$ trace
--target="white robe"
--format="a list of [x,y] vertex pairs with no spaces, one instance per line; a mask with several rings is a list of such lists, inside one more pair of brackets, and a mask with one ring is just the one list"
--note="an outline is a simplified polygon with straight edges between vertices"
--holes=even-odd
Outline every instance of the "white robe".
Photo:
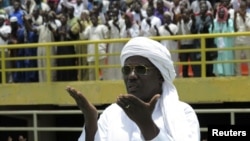
[[155,36],[153,35],[157,34],[154,32],[156,32],[154,26],[158,27],[162,25],[160,24],[162,24],[160,19],[159,18],[155,16],[150,16],[152,17],[149,17],[151,21],[150,20],[151,24],[151,28],[146,21],[146,18],[143,19],[141,23],[141,32],[140,34],[145,37]]
[[[107,39],[108,37],[108,28],[104,25],[100,25],[102,24],[95,26],[97,27],[92,26],[88,26],[85,30],[83,34],[85,38],[85,39],[92,40],[98,40]],[[102,54],[102,55],[106,53],[106,47],[107,47],[106,43],[102,43],[98,44],[98,51],[100,55]],[[88,54],[95,54],[95,44],[88,44],[87,51]],[[88,58],[87,56],[87,61],[90,62],[94,62],[95,60],[95,56],[89,56]],[[100,56],[99,57],[100,60],[106,58],[106,56]]]
[[[142,135],[139,128],[138,127],[126,114],[117,104],[113,104],[108,107],[104,111],[101,115],[98,121],[98,130],[95,136],[95,141],[141,141],[145,140]],[[159,101],[158,101],[153,112],[152,117],[153,120],[160,130],[160,133],[152,140],[150,141],[173,141],[173,139],[167,130],[164,125],[164,121],[162,112],[161,111],[161,105]],[[188,130],[192,133],[187,141],[198,141],[197,137],[195,136],[201,131],[197,130],[199,127],[198,120],[194,111],[188,104],[181,102],[180,102],[178,107],[182,108],[185,113],[185,115],[190,127]],[[84,127],[82,133],[78,141],[85,141],[85,129]]]
[[[162,45],[163,45],[170,51],[177,50],[178,48],[178,42],[173,40],[163,40],[161,41]],[[163,24],[162,26],[160,26],[158,30],[159,30],[160,37],[161,36],[171,36],[171,35],[165,28]],[[177,25],[171,23],[170,25],[169,23],[169,27],[170,29],[173,33],[175,36],[178,32],[178,30],[179,30]],[[174,62],[178,62],[179,61],[179,57],[178,53],[171,53],[171,57]],[[175,65],[175,70],[178,78],[179,74],[179,66],[177,65]]]
[[[117,23],[120,29],[120,32],[118,29],[113,23],[113,20],[109,21],[110,29],[110,33],[109,31],[110,37],[111,39],[120,38],[121,38],[120,33],[123,28],[125,25],[124,18],[123,20],[122,18],[118,20]],[[115,68],[111,68],[107,69],[107,79],[110,80],[121,80],[122,78],[122,76],[121,67],[117,67]],[[124,45],[124,43],[110,43],[108,46],[108,53],[121,53],[121,51]],[[111,56],[112,55],[108,56],[108,65],[120,65],[120,56],[121,55]]]

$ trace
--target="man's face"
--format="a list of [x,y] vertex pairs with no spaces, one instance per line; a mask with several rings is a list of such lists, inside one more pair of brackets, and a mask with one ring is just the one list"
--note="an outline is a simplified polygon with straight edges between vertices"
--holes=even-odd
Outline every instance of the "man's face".
[[98,24],[98,20],[96,16],[94,15],[95,14],[91,15],[90,19],[93,25],[96,26]]
[[204,3],[203,2],[200,6],[200,12],[201,14],[205,14],[207,12],[208,8],[208,6]]
[[149,17],[153,15],[153,8],[152,7],[148,7],[146,11],[148,16],[149,16]]
[[[125,62],[124,66],[122,70],[123,72],[123,76],[127,91],[128,94],[132,94],[136,96],[146,102],[150,101],[151,98],[156,94],[161,94],[162,92],[162,85],[163,79],[161,74],[159,70],[146,58],[139,56],[133,56],[126,59]],[[146,70],[143,68],[147,68]]]
[[225,14],[225,11],[222,9],[220,9],[218,15],[220,19],[223,19]]
[[14,9],[17,10],[19,9],[20,5],[20,3],[15,1],[13,5]]

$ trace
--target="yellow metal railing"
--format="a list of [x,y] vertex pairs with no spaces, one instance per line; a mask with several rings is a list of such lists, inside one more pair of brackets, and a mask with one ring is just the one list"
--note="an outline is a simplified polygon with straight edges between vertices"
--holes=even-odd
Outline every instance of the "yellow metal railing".
[[[50,78],[51,74],[51,71],[56,70],[76,69],[80,69],[95,68],[96,80],[98,80],[99,70],[100,68],[104,68],[121,67],[118,65],[99,65],[99,61],[98,46],[99,43],[115,43],[126,42],[130,39],[126,38],[127,39],[119,39],[93,40],[83,40],[67,42],[61,42],[41,43],[25,44],[9,45],[5,45],[1,46],[1,66],[2,84],[6,84],[6,72],[21,71],[31,71],[46,70],[47,74],[47,83],[51,82]],[[193,52],[197,52],[197,51],[201,52],[201,61],[193,62],[175,62],[175,65],[196,64],[201,64],[201,77],[204,78],[206,77],[206,64],[221,63],[249,62],[250,60],[241,60],[215,61],[206,61],[206,51],[232,50],[237,50],[250,49],[250,47],[245,47],[223,48],[213,48],[207,49],[205,46],[205,39],[207,38],[226,37],[249,36],[250,34],[249,32],[244,32],[240,33],[234,33],[212,34],[200,34],[180,35],[174,36],[154,37],[151,38],[159,41],[160,40],[170,40],[193,39],[200,39],[201,47],[200,49],[191,49],[170,51],[174,53]],[[47,66],[44,68],[6,68],[6,61],[20,60],[31,59],[44,59],[48,62],[52,59],[64,58],[77,57],[84,57],[91,56],[95,55],[95,66],[69,66],[61,67],[51,66],[50,63],[47,63]],[[53,46],[58,46],[56,47],[71,45],[85,45],[88,44],[95,44],[95,54],[83,54],[61,55],[59,56],[50,54],[49,48]],[[23,48],[27,48],[38,47],[38,46],[46,48],[46,56],[19,57],[6,57],[4,50],[6,49]],[[118,53],[114,54],[115,53],[108,53],[104,55],[119,55]]]
[[[114,102],[114,98],[121,93],[126,93],[126,91],[122,80],[113,81],[99,81],[98,77],[100,68],[119,68],[120,64],[109,64],[99,65],[98,54],[96,49],[96,54],[83,54],[61,55],[51,55],[49,49],[53,46],[68,46],[90,44],[95,44],[95,48],[97,49],[99,43],[125,43],[130,39],[126,38],[127,39],[113,39],[93,41],[88,40],[67,42],[38,43],[32,44],[27,44],[9,45],[1,46],[1,66],[0,73],[2,76],[2,82],[0,86],[1,91],[0,94],[0,105],[25,105],[44,104],[67,105],[75,104],[73,100],[66,93],[64,88],[68,85],[70,85],[85,93],[86,97],[95,104],[105,104]],[[249,77],[218,77],[206,78],[206,64],[237,62],[250,62],[248,59],[240,60],[216,61],[206,61],[205,57],[206,51],[223,50],[229,50],[228,48],[222,49],[215,48],[205,49],[205,38],[213,38],[223,36],[227,37],[248,36],[250,35],[250,33],[228,33],[226,34],[201,34],[180,36],[156,37],[151,37],[156,40],[170,40],[193,39],[201,39],[202,45],[200,49],[173,50],[172,53],[193,52],[200,52],[204,55],[201,56],[201,61],[181,62],[175,62],[175,65],[183,65],[202,64],[202,75],[200,78],[176,79],[174,82],[177,88],[181,100],[193,103],[204,103],[231,102],[243,102],[250,101],[249,91],[247,91],[248,87],[246,84],[250,83]],[[40,68],[5,68],[6,62],[15,60],[36,59],[46,59],[47,61],[51,59],[63,58],[82,57],[92,56],[95,55],[96,60],[94,65],[74,66],[67,66],[63,67],[51,66],[48,62],[46,67]],[[91,69],[89,68],[95,69],[96,81],[88,81],[60,82],[56,81],[54,82],[49,79],[52,71],[58,70],[81,69]],[[46,83],[6,83],[6,72],[23,71],[30,71],[33,70],[43,70],[48,72]],[[47,50],[46,56],[16,57],[5,57],[3,52],[5,49],[24,48],[31,48],[43,45]],[[246,47],[235,47],[229,49],[231,50],[239,50],[250,49],[247,45]],[[107,53],[106,56],[110,56],[119,55],[119,53]],[[235,93],[240,93],[241,96],[235,95]],[[213,90],[212,94],[210,90]]]

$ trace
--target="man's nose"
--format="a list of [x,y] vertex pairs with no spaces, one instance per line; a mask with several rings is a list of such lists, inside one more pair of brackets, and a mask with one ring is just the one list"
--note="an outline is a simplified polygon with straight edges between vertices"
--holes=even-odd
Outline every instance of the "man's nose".
[[132,79],[137,78],[137,76],[135,72],[135,68],[133,68],[128,77],[130,78],[128,79]]

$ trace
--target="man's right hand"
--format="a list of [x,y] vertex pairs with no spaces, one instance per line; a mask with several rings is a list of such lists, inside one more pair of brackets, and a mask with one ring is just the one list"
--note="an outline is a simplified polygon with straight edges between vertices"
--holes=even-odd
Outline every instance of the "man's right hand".
[[66,90],[75,101],[77,105],[80,109],[82,112],[84,116],[85,122],[86,140],[87,141],[94,141],[95,134],[97,130],[97,125],[98,113],[96,107],[88,101],[84,95],[81,92],[77,91],[72,87],[68,86],[66,89]]
[[85,118],[97,119],[98,115],[97,110],[94,105],[90,103],[82,93],[76,90],[72,87],[68,86],[66,89],[67,91],[70,95],[75,101],[77,105],[80,109],[84,115]]

